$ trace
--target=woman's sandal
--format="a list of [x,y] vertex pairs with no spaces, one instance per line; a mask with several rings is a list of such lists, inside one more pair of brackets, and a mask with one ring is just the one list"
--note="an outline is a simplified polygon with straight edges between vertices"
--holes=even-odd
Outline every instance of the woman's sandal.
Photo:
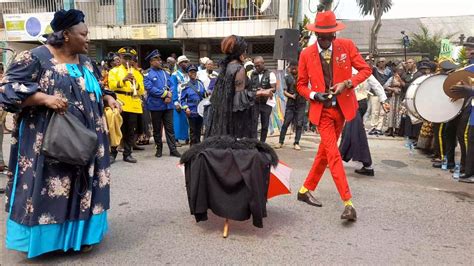
[[83,253],[87,253],[91,251],[92,251],[93,247],[93,245],[83,245],[81,248],[80,252]]

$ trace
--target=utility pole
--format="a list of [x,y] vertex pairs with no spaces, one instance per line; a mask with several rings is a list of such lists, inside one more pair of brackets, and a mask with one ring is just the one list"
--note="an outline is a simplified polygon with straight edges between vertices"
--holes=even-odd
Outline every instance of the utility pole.
[[298,29],[299,27],[297,26],[299,26],[298,22],[300,10],[300,1],[298,0],[294,0],[293,2],[294,4],[293,9],[292,26],[293,29]]

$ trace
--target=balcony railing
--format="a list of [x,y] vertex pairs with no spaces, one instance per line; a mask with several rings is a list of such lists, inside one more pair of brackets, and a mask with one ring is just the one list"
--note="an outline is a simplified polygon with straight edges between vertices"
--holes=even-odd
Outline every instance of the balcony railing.
[[279,0],[210,0],[177,0],[175,3],[175,21],[182,15],[183,22],[206,21],[218,21],[237,20],[260,19],[277,18],[278,14]]
[[86,0],[76,0],[74,3],[74,7],[84,12],[87,25],[92,26],[96,25],[100,26],[111,25],[116,25],[116,9],[114,0],[102,0],[98,1]]
[[8,1],[0,1],[0,27],[4,26],[3,18],[2,14],[16,14],[33,13],[54,12],[63,8],[64,6],[63,0],[12,0]]
[[[74,8],[81,10],[86,14],[86,23],[90,26],[99,26],[116,25],[122,22],[127,25],[138,24],[154,24],[166,22],[166,0],[124,0],[122,5],[119,8],[116,0],[74,0]],[[54,12],[65,7],[63,0],[12,0],[10,1],[0,1],[0,23],[3,27],[3,17],[1,14],[16,14],[33,13]],[[122,12],[121,21],[118,21],[120,12]]]
[[[138,24],[148,24],[165,23],[166,19],[165,13],[166,11],[166,0],[124,0],[124,18],[123,23],[127,25]],[[75,0],[75,8],[82,10],[86,15],[86,22],[90,25],[102,26],[109,25],[118,25],[117,12],[120,11],[115,0],[102,0],[98,1],[92,0]]]

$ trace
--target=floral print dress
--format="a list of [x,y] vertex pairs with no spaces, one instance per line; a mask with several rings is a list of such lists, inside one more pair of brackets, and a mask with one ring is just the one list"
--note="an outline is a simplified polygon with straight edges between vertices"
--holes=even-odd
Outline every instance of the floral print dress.
[[[92,64],[86,56],[81,54],[79,67],[83,73],[78,77],[69,73],[67,65],[58,63],[45,45],[28,51],[24,51],[14,60],[0,84],[0,104],[8,111],[17,113],[15,129],[12,135],[11,152],[6,193],[6,210],[9,214],[6,240],[7,248],[28,252],[28,257],[33,257],[45,252],[60,249],[80,249],[81,245],[99,243],[107,229],[106,210],[109,209],[110,169],[108,136],[106,130],[103,101],[92,92],[86,90],[89,85],[86,81],[84,71],[93,72]],[[50,110],[44,106],[22,107],[22,103],[35,92],[41,92],[51,95],[60,95],[69,101],[68,112],[74,115],[91,130],[97,132],[98,142],[95,156],[89,166],[82,167],[59,162],[44,156],[41,151],[44,134],[48,126]],[[33,230],[45,225],[57,233],[35,235]],[[56,237],[53,245],[45,246],[46,237]],[[28,248],[24,248],[25,243],[19,243],[21,238],[29,238]],[[43,243],[41,247],[34,247],[38,241]],[[103,95],[111,92],[102,91]]]

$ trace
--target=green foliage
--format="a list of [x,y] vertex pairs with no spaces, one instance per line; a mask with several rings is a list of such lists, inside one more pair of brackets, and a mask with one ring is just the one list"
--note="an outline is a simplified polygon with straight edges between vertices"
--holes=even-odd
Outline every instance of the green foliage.
[[468,63],[468,58],[467,53],[465,47],[462,47],[459,52],[457,62],[458,63],[462,66],[466,66]]
[[392,0],[356,0],[359,7],[361,14],[365,16],[370,14],[374,16],[374,21],[372,27],[371,26],[369,51],[374,55],[378,55],[377,41],[378,33],[382,25],[382,15],[390,10],[392,6]]
[[300,24],[299,22],[300,40],[299,38],[300,47],[303,48],[307,46],[307,42],[311,35],[311,31],[308,31],[306,28],[306,24],[307,26],[310,22],[309,18],[305,15],[302,22]]
[[449,39],[453,37],[457,33],[449,34],[445,34],[441,31],[431,34],[428,28],[424,25],[420,23],[420,27],[421,33],[413,33],[410,38],[409,50],[415,52],[427,53],[429,58],[433,61],[439,54],[441,46],[441,39]]
[[368,15],[372,15],[374,13],[377,6],[379,3],[382,7],[382,12],[385,13],[389,11],[391,9],[392,5],[392,0],[357,0],[357,3],[360,9],[361,14],[364,16]]

